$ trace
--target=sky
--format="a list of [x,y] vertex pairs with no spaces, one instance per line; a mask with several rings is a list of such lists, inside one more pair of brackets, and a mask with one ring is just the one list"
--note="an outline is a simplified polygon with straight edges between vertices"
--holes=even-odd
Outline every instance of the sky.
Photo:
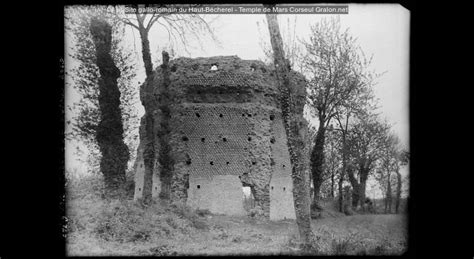
[[[399,137],[403,146],[409,148],[408,98],[409,84],[409,34],[410,12],[402,6],[395,4],[350,4],[348,14],[337,15],[340,19],[342,29],[349,28],[349,32],[356,37],[358,43],[367,55],[373,55],[372,69],[379,73],[386,72],[379,78],[374,90],[379,102],[381,116],[391,123],[393,130]],[[206,38],[201,46],[196,41],[190,41],[189,53],[182,51],[179,45],[175,45],[176,58],[183,56],[192,58],[225,55],[236,55],[243,59],[264,59],[264,53],[261,46],[262,41],[269,42],[267,29],[263,23],[266,17],[262,14],[225,14],[223,15],[207,15],[208,20],[214,19],[213,23],[216,36],[221,44],[217,44]],[[305,39],[310,32],[310,25],[334,15],[325,14],[278,15],[283,37],[285,34],[285,30],[288,19],[295,26],[294,33],[297,38]],[[139,82],[143,82],[145,77],[141,55],[141,46],[138,32],[129,27],[126,31],[125,41],[134,51],[139,70],[134,84],[138,86]],[[157,59],[163,49],[169,49],[167,32],[155,25],[150,32],[149,40],[153,60]],[[86,168],[74,159],[73,150],[79,144],[68,142],[66,149],[66,168],[77,168],[80,172]],[[77,101],[80,96],[71,89],[66,89],[66,103]],[[66,70],[71,68],[75,65],[73,60],[66,57]],[[408,168],[402,168],[402,174],[407,175]],[[143,107],[139,104],[138,110],[143,114]],[[66,46],[71,43],[66,34]]]

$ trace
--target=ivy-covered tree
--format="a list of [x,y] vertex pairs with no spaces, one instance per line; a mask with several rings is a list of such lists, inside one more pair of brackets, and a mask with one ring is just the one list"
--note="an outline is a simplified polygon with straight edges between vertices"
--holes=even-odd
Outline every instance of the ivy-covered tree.
[[[276,14],[271,14],[267,13],[266,15],[273,54],[273,58],[278,82],[279,93],[283,122],[285,126],[285,131],[288,137],[288,150],[290,154],[291,170],[291,174],[293,186],[293,195],[297,225],[302,243],[305,251],[319,251],[311,227],[310,206],[308,176],[306,170],[306,165],[305,138],[306,126],[302,119],[303,109],[303,104],[296,101],[298,93],[290,80],[290,67],[289,62],[285,57],[284,49]],[[272,7],[272,4],[267,7]]]
[[[82,159],[89,166],[89,170],[93,172],[99,172],[100,162],[102,157],[97,140],[97,131],[100,123],[101,113],[99,106],[99,87],[100,73],[97,64],[96,47],[90,30],[92,17],[97,17],[106,21],[111,27],[111,45],[110,54],[114,63],[120,72],[117,83],[120,94],[119,105],[123,130],[123,139],[129,150],[135,150],[138,143],[137,132],[139,119],[135,106],[139,102],[138,87],[131,85],[136,74],[135,63],[131,53],[123,41],[125,29],[122,23],[106,13],[105,8],[97,8],[77,6],[65,8],[66,55],[70,57],[72,61],[66,65],[66,91],[75,91],[80,95],[80,99],[74,103],[68,103],[66,107],[71,115],[71,119],[67,121],[66,136],[68,140],[75,140],[84,145],[88,152],[88,156]],[[135,156],[132,152],[126,162],[130,168]]]

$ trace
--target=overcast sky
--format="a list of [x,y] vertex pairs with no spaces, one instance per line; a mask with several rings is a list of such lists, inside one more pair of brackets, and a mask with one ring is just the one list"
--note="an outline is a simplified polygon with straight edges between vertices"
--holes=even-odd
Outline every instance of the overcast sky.
[[[410,12],[398,4],[349,4],[349,14],[338,15],[340,19],[342,28],[348,28],[366,54],[373,54],[372,68],[378,72],[386,72],[378,81],[375,91],[376,97],[379,98],[380,112],[393,125],[393,129],[400,138],[402,143],[405,147],[409,147],[408,122],[409,31]],[[175,46],[176,56],[197,57],[202,57],[224,55],[236,55],[243,59],[265,59],[261,45],[262,40],[269,42],[267,31],[261,32],[266,28],[263,23],[266,17],[262,14],[225,14],[216,16],[208,15],[208,19],[214,19],[215,33],[222,44],[218,45],[210,40],[205,40],[201,50],[196,42],[190,42],[189,53],[182,51],[179,45]],[[296,23],[295,34],[297,38],[306,38],[309,33],[309,27],[323,18],[328,18],[336,15],[306,14],[295,15],[290,14],[278,16],[285,37],[286,22]],[[143,82],[145,77],[141,57],[141,48],[139,36],[136,30],[127,29],[126,40],[134,50],[139,69],[136,84]],[[153,60],[156,60],[162,49],[168,46],[168,35],[156,25],[150,32],[150,45],[152,52]],[[72,158],[73,145],[68,145],[66,157],[66,168],[83,167]],[[76,92],[66,89],[66,102],[71,102],[80,98]],[[70,68],[75,65],[66,56],[66,69]],[[141,113],[143,113],[143,107],[138,107]],[[260,30],[256,24],[260,22]],[[407,168],[402,173],[407,174]],[[69,41],[66,37],[66,46]]]
[[[373,61],[372,68],[379,72],[387,72],[378,80],[379,84],[375,88],[375,94],[380,100],[381,112],[394,126],[394,130],[399,136],[404,145],[408,147],[408,83],[409,61],[409,11],[399,5],[391,4],[350,4],[348,14],[339,15],[342,28],[349,28],[350,33],[357,38],[358,43],[367,55],[373,54]],[[200,57],[224,55],[236,55],[243,59],[263,59],[264,55],[261,46],[262,39],[268,41],[266,29],[262,24],[266,17],[262,14],[240,14],[230,15],[219,15],[215,23],[215,33],[222,44],[218,46],[211,41],[205,41],[202,50],[197,47],[191,48],[189,54],[178,50],[176,56]],[[298,15],[278,15],[283,31],[286,27],[288,17],[291,24],[296,23],[295,32],[297,38],[306,38],[309,33],[310,25],[316,23],[321,19],[337,15],[304,14]],[[165,44],[161,43],[168,38],[164,32],[158,29],[155,33],[150,35],[150,45],[154,56],[160,53]],[[141,50],[138,39],[135,43],[136,50],[139,55]],[[256,24],[260,22],[260,31]],[[191,46],[198,46],[198,44],[191,43]],[[207,16],[211,19],[215,17],[212,15]],[[142,71],[140,77],[145,77]]]

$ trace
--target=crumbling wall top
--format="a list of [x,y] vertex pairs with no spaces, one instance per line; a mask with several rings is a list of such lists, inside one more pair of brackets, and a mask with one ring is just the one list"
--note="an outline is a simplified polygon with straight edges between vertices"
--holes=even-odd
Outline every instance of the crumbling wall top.
[[[276,94],[278,91],[276,83],[274,71],[261,61],[255,60],[243,60],[235,56],[216,56],[214,57],[186,58],[182,57],[170,61],[169,65],[170,71],[170,78],[171,84],[170,89],[176,95],[185,95],[192,91],[210,92],[223,91],[236,91],[244,93],[254,91],[264,92],[272,94]],[[161,66],[155,70],[155,79],[160,78]]]
[[[259,102],[271,105],[279,106],[279,90],[275,70],[261,61],[257,60],[243,60],[236,56],[216,56],[212,57],[187,58],[183,57],[170,60],[168,67],[170,83],[167,91],[174,103],[191,102],[193,103],[234,102],[240,103],[245,102]],[[291,71],[290,78],[292,90],[298,100],[294,100],[301,105],[305,102],[305,77],[295,71]],[[162,83],[162,69],[159,65],[155,70],[154,76],[145,83],[154,89],[155,96],[159,96],[158,89]]]

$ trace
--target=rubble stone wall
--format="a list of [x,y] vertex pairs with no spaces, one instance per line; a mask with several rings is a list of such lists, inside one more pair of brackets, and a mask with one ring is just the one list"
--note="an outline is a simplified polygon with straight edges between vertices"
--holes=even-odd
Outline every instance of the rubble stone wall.
[[[171,148],[171,157],[174,164],[170,189],[172,201],[181,201],[194,208],[207,209],[214,213],[244,215],[242,186],[250,186],[256,205],[262,209],[265,217],[276,220],[295,218],[292,191],[291,165],[286,134],[281,114],[278,90],[274,73],[262,61],[242,60],[235,56],[191,59],[181,58],[169,61],[170,73],[169,95],[172,101],[170,123],[169,144]],[[143,156],[137,156],[135,198],[140,197],[140,189],[143,185]],[[158,172],[153,173],[153,194],[154,198],[162,189]],[[160,68],[157,68],[153,79],[146,83],[160,84]]]

